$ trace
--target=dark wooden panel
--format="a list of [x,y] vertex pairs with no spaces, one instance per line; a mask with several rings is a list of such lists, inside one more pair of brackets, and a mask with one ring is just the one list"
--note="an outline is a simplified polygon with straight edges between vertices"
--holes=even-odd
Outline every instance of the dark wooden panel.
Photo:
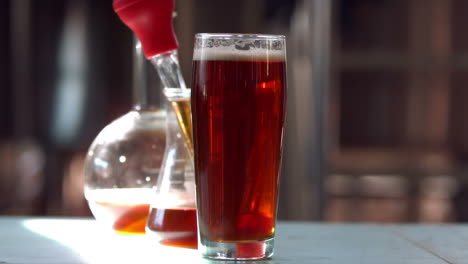
[[403,72],[395,72],[372,70],[367,70],[353,71],[352,70],[341,72],[340,79],[340,141],[343,146],[392,146],[396,144],[400,144],[404,131],[405,95],[405,90],[407,85],[406,74]]
[[340,18],[339,22],[341,38],[341,47],[345,50],[403,50],[408,47],[408,1],[404,0],[382,0],[378,1],[370,0],[343,0],[339,2],[340,4]]

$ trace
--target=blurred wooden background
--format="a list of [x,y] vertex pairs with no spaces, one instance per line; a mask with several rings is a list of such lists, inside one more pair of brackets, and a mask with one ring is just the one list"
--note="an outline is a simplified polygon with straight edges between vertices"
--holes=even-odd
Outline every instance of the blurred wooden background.
[[[465,171],[468,158],[468,127],[464,120],[468,113],[468,105],[464,102],[468,95],[468,37],[464,32],[468,19],[468,2],[463,0],[325,0],[297,1],[283,0],[229,1],[198,0],[194,1],[177,1],[176,31],[180,44],[180,59],[186,80],[190,79],[193,34],[197,32],[248,32],[285,34],[288,38],[289,98],[285,156],[279,212],[282,219],[339,221],[426,222],[468,221],[464,206],[468,202]],[[2,88],[0,99],[0,214],[69,215],[90,215],[82,194],[82,165],[85,152],[94,137],[107,123],[129,110],[131,102],[131,80],[132,34],[117,18],[111,8],[112,1],[11,0],[0,2],[0,81]],[[67,106],[79,114],[61,127],[57,125],[62,109],[56,107],[64,103],[59,88],[61,80],[78,80],[78,96]]]
[[326,219],[350,221],[420,221],[439,222],[459,220],[466,221],[466,215],[458,204],[467,202],[465,187],[466,147],[467,137],[465,121],[467,110],[465,101],[467,80],[464,73],[468,70],[468,39],[463,26],[467,21],[468,2],[462,0],[356,1],[342,1],[338,9],[338,15],[333,56],[333,78],[331,112],[334,116],[331,129],[335,134],[330,157],[330,175],[327,179],[328,202]]

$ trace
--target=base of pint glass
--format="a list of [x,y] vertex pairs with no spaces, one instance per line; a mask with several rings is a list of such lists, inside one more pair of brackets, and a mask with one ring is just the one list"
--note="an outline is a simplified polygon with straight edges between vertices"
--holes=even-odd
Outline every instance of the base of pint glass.
[[244,242],[221,242],[213,241],[201,238],[198,248],[201,253],[203,257],[211,259],[222,260],[257,260],[266,259],[270,258],[273,254],[274,244],[274,238],[267,239],[262,241]]

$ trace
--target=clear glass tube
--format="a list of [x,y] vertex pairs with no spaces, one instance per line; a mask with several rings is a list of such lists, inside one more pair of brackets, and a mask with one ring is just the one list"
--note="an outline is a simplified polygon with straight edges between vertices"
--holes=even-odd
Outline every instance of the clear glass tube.
[[152,57],[150,61],[156,69],[161,79],[162,84],[167,88],[175,88],[186,89],[186,85],[182,75],[178,59],[177,50],[170,50],[172,51],[165,52]]
[[151,62],[157,71],[164,87],[164,94],[170,102],[176,114],[177,120],[184,136],[186,146],[193,160],[192,126],[191,121],[191,112],[189,100],[190,98],[190,89],[187,88],[181,72],[177,54],[177,50],[172,50],[167,52],[159,54],[151,58]]

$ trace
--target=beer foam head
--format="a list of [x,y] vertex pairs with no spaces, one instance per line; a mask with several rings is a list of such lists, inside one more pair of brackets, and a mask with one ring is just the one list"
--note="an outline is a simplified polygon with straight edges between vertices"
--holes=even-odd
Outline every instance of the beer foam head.
[[230,38],[223,35],[198,34],[196,39],[194,52],[193,56],[193,60],[245,60],[268,61],[285,61],[286,59],[284,37],[280,36],[276,36],[276,39],[270,39],[270,36],[264,35],[247,35],[237,38],[234,36]]

